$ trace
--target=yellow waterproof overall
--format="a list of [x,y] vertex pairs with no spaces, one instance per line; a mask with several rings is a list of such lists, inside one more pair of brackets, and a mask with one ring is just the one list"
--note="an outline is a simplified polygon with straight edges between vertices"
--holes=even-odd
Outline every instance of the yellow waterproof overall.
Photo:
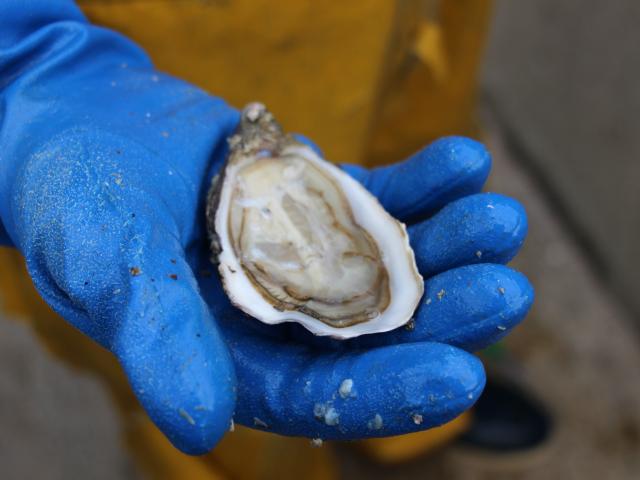
[[[239,107],[254,99],[266,103],[288,130],[302,133],[317,142],[330,160],[371,165],[399,161],[438,136],[451,134],[476,135],[474,116],[476,75],[490,14],[489,0],[355,0],[351,1],[285,0],[79,0],[79,4],[92,22],[122,32],[148,51],[158,68],[195,84]],[[19,253],[0,247],[0,306],[14,317],[28,322],[50,352],[70,365],[103,378],[121,414],[125,440],[151,478],[174,479],[337,478],[331,445],[313,449],[307,440],[288,438],[238,427],[213,452],[202,457],[187,457],[173,448],[140,409],[115,358],[68,325],[45,305],[33,288]],[[357,446],[379,461],[402,461],[450,439],[463,430],[469,418],[465,415],[445,427],[400,437],[357,442]]]

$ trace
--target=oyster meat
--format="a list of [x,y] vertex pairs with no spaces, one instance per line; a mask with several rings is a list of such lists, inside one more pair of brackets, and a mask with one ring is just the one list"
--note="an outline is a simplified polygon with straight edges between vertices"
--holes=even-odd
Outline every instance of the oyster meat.
[[423,281],[417,269],[404,225],[392,217],[362,185],[338,168],[317,155],[313,149],[284,133],[269,111],[261,103],[251,103],[243,111],[238,132],[229,139],[230,152],[223,170],[213,181],[207,204],[207,222],[214,260],[217,264],[224,288],[234,305],[264,323],[298,322],[316,335],[327,335],[342,339],[391,330],[407,323],[411,318],[423,292]]

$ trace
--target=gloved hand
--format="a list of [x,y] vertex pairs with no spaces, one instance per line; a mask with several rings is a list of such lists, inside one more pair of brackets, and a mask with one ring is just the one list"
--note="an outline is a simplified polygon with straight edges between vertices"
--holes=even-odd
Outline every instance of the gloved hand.
[[413,327],[341,342],[314,337],[296,325],[266,326],[231,307],[210,264],[204,225],[204,202],[211,179],[225,158],[226,140],[237,125],[239,112],[200,90],[154,70],[144,53],[120,35],[88,24],[70,0],[6,0],[0,4],[0,220],[10,241],[24,254],[30,275],[42,296],[64,318],[117,356],[146,412],[176,446],[187,453],[203,453],[212,447],[228,428],[232,417],[239,423],[282,434],[328,439],[347,439],[400,434],[444,423],[470,407],[484,388],[482,364],[468,352],[496,342],[523,318],[533,301],[532,288],[522,275],[501,265],[510,260],[522,244],[528,224],[523,210],[515,201],[495,194],[478,194],[490,170],[490,156],[480,144],[464,138],[444,138],[399,165],[370,170],[352,166],[343,167],[369,189],[393,215],[407,222],[418,265],[426,280],[426,290]]

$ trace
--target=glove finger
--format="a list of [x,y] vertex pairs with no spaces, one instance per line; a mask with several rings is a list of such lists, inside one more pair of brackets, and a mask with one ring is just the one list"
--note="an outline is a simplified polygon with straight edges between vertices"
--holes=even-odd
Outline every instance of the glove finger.
[[260,341],[238,334],[231,333],[229,342],[238,375],[238,403],[235,420],[244,425],[280,434],[325,439],[338,439],[342,440],[395,435],[426,429],[449,421],[470,407],[481,393],[485,379],[482,364],[473,356],[453,347],[434,343],[419,343],[390,346],[361,351],[351,351],[339,353],[324,353],[299,345],[274,341]]
[[534,300],[534,289],[523,274],[504,266],[493,264],[480,264],[456,268],[440,274],[428,280],[425,284],[425,293],[412,323],[406,326],[387,333],[365,336],[354,339],[348,348],[364,348],[382,345],[429,341],[446,343],[468,351],[476,351],[495,343],[506,335],[525,318]]
[[371,193],[375,195],[390,214],[404,222],[411,223],[425,218],[451,201],[479,192],[487,179],[491,166],[491,156],[483,145],[473,140],[462,137],[446,137],[434,142],[405,161],[388,166],[375,168],[370,170],[356,165],[343,165],[344,170],[363,184]]
[[150,417],[176,447],[186,453],[201,454],[210,450],[228,429],[235,404],[235,374],[227,347],[198,289],[198,285],[177,241],[165,237],[158,245],[151,242],[138,263],[134,260],[129,267],[129,299],[112,348],[120,360],[134,391]]
[[527,233],[528,225],[525,210],[517,201],[501,195],[489,193],[472,195],[453,202],[445,207],[430,219],[409,227],[410,241],[415,254],[418,267],[422,275],[427,278],[447,270],[468,264],[483,263],[498,263],[505,264],[511,260],[521,248]]

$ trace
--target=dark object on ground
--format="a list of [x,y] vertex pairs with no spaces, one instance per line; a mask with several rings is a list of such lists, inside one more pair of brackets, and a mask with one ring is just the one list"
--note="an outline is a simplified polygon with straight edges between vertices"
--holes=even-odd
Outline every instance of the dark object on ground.
[[461,445],[494,453],[503,453],[522,452],[528,450],[535,449],[545,443],[551,437],[553,426],[552,418],[542,404],[533,398],[521,387],[513,383],[489,378],[483,394],[478,401],[474,409],[474,417],[470,430],[465,433],[460,440]]

